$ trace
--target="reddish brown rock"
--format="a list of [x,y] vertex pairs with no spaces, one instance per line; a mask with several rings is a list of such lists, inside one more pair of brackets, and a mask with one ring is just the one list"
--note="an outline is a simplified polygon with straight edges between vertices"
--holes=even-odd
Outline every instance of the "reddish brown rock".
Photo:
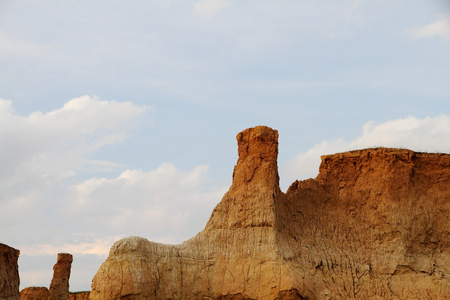
[[47,300],[48,298],[49,292],[47,288],[45,287],[27,287],[29,288],[22,289],[20,292],[20,300]]
[[239,157],[233,176],[232,186],[214,210],[204,230],[193,238],[179,245],[163,245],[135,237],[123,239],[114,244],[107,259],[94,277],[90,299],[415,299],[450,299],[450,163],[450,155],[418,153],[407,150],[378,148],[323,156],[318,178],[294,182],[285,194],[281,192],[278,185],[277,159],[278,133],[270,128],[260,126],[243,131],[237,136]]
[[3,244],[0,244],[0,299],[5,300],[15,300],[19,299],[19,286],[20,282],[18,270],[18,259],[20,252],[19,250],[13,248]]
[[59,253],[57,258],[57,262],[53,268],[54,271],[52,280],[50,286],[48,300],[67,300],[69,295],[69,280],[70,276],[71,266],[73,259],[72,255],[67,253]]

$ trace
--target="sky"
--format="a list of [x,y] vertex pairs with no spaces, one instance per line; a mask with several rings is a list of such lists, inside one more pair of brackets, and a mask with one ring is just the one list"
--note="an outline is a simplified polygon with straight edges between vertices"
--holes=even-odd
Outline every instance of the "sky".
[[30,286],[49,286],[57,253],[68,252],[74,256],[70,281],[70,291],[89,290],[92,279],[115,240],[129,236],[142,236],[152,241],[177,244],[201,231],[215,206],[229,188],[237,158],[236,134],[245,129],[261,124],[279,130],[279,168],[281,189],[285,191],[293,181],[317,176],[321,155],[370,147],[400,147],[418,151],[450,153],[450,2],[445,0],[377,1],[373,0],[303,1],[295,0],[269,1],[199,0],[109,1],[0,0],[0,242],[20,250],[19,266],[21,289]]

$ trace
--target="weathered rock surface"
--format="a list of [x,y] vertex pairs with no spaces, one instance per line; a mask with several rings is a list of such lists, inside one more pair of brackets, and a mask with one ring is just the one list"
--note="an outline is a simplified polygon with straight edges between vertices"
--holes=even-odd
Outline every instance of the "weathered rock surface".
[[75,293],[70,293],[68,299],[69,300],[88,300],[90,292],[79,292]]
[[[49,296],[49,290],[45,287],[29,287],[20,291],[20,300],[47,300]],[[68,296],[67,300],[88,300],[89,298],[89,292],[77,292],[75,293],[69,293]]]
[[19,299],[19,288],[20,280],[18,270],[18,258],[20,254],[20,251],[4,244],[0,244],[0,299],[5,300],[15,300]]
[[112,247],[108,257],[94,277],[90,299],[450,299],[450,155],[418,153],[408,150],[377,148],[323,156],[318,178],[294,182],[285,194],[278,187],[277,157],[278,149],[278,133],[270,128],[260,126],[243,131],[237,136],[239,159],[234,171],[232,186],[214,210],[204,230],[193,238],[179,245],[166,245],[150,242],[144,238],[132,237],[117,241]]
[[67,300],[69,295],[69,282],[72,260],[73,262],[73,255],[66,253],[59,253],[57,257],[57,261],[53,268],[54,271],[52,280],[50,286],[48,300]]
[[27,287],[29,288],[22,289],[20,292],[20,300],[47,300],[48,298],[49,292],[48,288],[44,287]]

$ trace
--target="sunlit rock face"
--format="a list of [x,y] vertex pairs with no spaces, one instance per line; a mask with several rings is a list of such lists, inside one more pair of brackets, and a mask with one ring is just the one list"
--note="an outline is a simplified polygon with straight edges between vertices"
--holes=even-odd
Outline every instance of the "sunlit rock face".
[[20,253],[20,251],[4,244],[0,244],[0,299],[5,300],[19,300],[19,286],[20,282],[18,270],[18,260]]
[[204,230],[194,237],[179,245],[165,245],[151,242],[143,238],[131,237],[116,242],[93,280],[90,299],[416,299],[450,299],[450,163],[450,155],[418,153],[407,150],[376,148],[323,156],[319,175],[314,179],[294,182],[286,193],[282,193],[278,184],[277,157],[278,153],[278,132],[267,127],[260,126],[245,130],[237,135],[239,158],[234,171],[232,186],[214,210]]

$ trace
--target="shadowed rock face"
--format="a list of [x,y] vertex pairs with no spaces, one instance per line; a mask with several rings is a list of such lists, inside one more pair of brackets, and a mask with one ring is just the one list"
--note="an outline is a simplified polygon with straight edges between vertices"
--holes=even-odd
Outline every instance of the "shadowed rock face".
[[0,299],[5,300],[14,300],[19,299],[19,286],[20,282],[18,270],[18,259],[20,251],[4,244],[0,244]]
[[57,257],[57,261],[53,268],[54,271],[52,280],[50,286],[49,291],[49,295],[48,300],[67,300],[69,295],[69,282],[72,260],[73,262],[73,255],[66,253],[59,253]]
[[323,156],[318,178],[294,182],[285,194],[279,190],[277,166],[278,132],[267,127],[260,126],[243,131],[237,136],[239,159],[234,171],[232,186],[214,210],[204,230],[193,238],[179,245],[162,245],[137,237],[124,238],[113,245],[108,258],[100,268],[93,280],[90,299],[374,299],[450,299],[450,291],[450,155],[417,153],[407,150],[377,148]]

